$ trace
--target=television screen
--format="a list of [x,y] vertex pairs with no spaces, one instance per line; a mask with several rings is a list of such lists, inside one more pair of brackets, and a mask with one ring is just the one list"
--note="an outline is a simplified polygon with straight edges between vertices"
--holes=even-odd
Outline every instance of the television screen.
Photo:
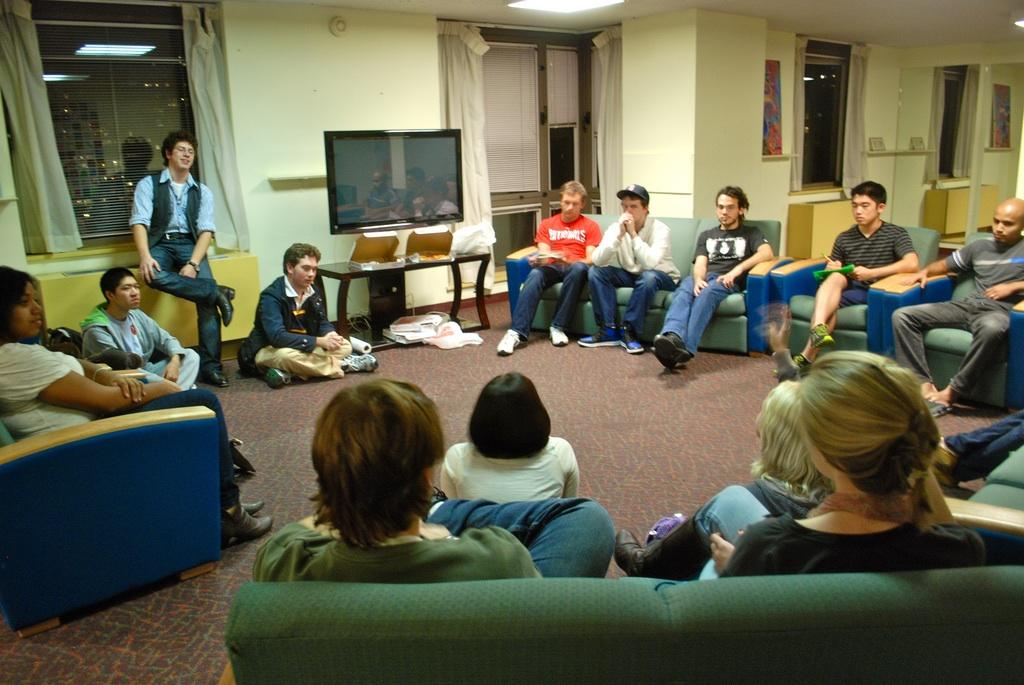
[[332,234],[360,232],[459,222],[464,219],[461,171],[461,132],[458,128],[429,130],[325,131],[325,139],[329,217]]

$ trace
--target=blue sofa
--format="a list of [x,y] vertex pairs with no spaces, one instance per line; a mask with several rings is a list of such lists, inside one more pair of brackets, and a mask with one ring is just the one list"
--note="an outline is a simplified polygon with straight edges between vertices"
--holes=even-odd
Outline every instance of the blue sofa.
[[108,418],[27,438],[0,448],[0,607],[8,626],[25,636],[56,626],[62,614],[100,602],[121,593],[179,573],[185,578],[211,569],[220,556],[219,460],[216,417],[211,410],[202,407],[153,411]]
[[[722,302],[701,340],[701,348],[744,353],[766,351],[767,344],[763,331],[763,314],[770,297],[767,273],[774,267],[792,260],[777,259],[759,264],[748,275],[746,292],[731,295]],[[713,219],[659,217],[651,216],[669,225],[672,257],[683,278],[690,275],[697,237],[700,232],[720,225]],[[533,247],[514,252],[506,258],[510,310],[514,311],[520,290],[530,270],[526,256],[533,251]],[[645,320],[643,331],[637,331],[641,340],[650,341],[660,332],[665,315],[673,297],[672,293],[658,292]],[[570,334],[587,335],[596,332],[597,328],[588,288],[584,287],[577,310],[567,329]],[[561,283],[545,290],[532,323],[534,330],[547,330],[554,313]],[[770,220],[747,220],[746,223],[761,228],[776,254],[780,250],[781,222]],[[618,288],[617,301],[620,319],[625,310],[632,288]],[[618,220],[619,215],[586,215],[597,222],[603,231]]]

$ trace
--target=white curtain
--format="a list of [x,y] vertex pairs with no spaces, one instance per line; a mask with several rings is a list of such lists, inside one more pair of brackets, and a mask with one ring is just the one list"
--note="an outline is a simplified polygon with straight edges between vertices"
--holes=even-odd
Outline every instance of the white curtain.
[[848,195],[851,189],[865,180],[866,163],[864,113],[865,105],[867,62],[869,47],[862,45],[853,45],[851,48],[844,136],[842,184]]
[[10,130],[14,142],[12,159],[13,171],[25,248],[28,253],[49,253],[73,251],[81,247],[82,243],[57,148],[45,84],[37,35],[31,19],[31,7],[26,0],[0,0],[0,88],[10,116]]
[[805,93],[804,80],[807,44],[807,37],[797,36],[796,43],[794,72],[793,125],[790,190],[794,192],[802,190],[804,140]]
[[617,191],[623,187],[622,88],[622,50],[621,27],[612,27],[602,32],[593,39],[601,66],[601,97],[596,119],[598,138],[597,152],[599,184],[602,202],[613,211],[615,206],[611,199]]
[[182,9],[185,49],[188,56],[188,79],[197,129],[196,134],[200,143],[198,159],[202,169],[202,180],[212,191],[214,198],[216,241],[219,247],[247,250],[251,246],[236,156],[222,48],[213,22],[220,19],[219,8],[184,5]]
[[979,70],[977,65],[968,66],[961,100],[960,115],[956,132],[952,172],[955,177],[962,178],[969,177],[971,173],[971,162],[979,83]]
[[[486,147],[483,66],[483,55],[490,49],[476,27],[454,22],[439,21],[438,28],[439,64],[441,92],[441,119],[445,127],[462,129],[462,163],[464,228],[491,221],[492,217]],[[463,282],[475,282],[479,267],[478,263],[461,266]],[[491,259],[486,270],[484,285],[490,290],[494,281],[494,253],[491,245]]]
[[932,182],[939,178],[940,147],[944,115],[945,89],[945,75],[943,67],[936,67],[933,72],[933,77],[930,121],[927,144],[927,151],[925,161],[925,182]]

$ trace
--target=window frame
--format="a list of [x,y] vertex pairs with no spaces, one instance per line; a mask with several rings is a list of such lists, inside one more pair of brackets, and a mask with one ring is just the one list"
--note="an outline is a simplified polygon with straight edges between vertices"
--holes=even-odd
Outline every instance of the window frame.
[[845,145],[846,112],[847,108],[851,49],[850,44],[810,39],[807,43],[802,79],[806,76],[807,66],[835,65],[840,67],[840,75],[839,100],[834,118],[837,122],[837,132],[835,136],[833,179],[829,181],[812,181],[807,178],[805,165],[807,158],[807,118],[809,113],[807,108],[806,89],[807,80],[800,81],[805,90],[804,106],[805,128],[803,149],[805,158],[801,162],[801,186],[803,190],[828,190],[842,187],[842,175]]
[[577,54],[577,99],[579,110],[575,145],[577,179],[589,189],[591,202],[600,201],[593,172],[596,150],[593,143],[592,126],[593,117],[591,91],[592,38],[599,32],[571,33],[525,30],[496,27],[481,27],[481,35],[487,43],[532,45],[537,49],[538,71],[537,81],[539,165],[540,191],[491,192],[491,205],[496,210],[526,205],[538,205],[549,209],[557,208],[559,203],[558,188],[550,188],[550,157],[547,86],[547,50],[549,46],[575,49]]

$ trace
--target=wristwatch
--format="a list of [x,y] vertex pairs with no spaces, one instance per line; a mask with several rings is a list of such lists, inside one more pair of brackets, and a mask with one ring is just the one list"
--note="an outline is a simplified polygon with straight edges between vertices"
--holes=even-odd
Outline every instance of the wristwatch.
[[192,262],[191,260],[186,263],[191,266],[192,266],[197,273],[198,273],[199,269],[199,265],[193,261]]

